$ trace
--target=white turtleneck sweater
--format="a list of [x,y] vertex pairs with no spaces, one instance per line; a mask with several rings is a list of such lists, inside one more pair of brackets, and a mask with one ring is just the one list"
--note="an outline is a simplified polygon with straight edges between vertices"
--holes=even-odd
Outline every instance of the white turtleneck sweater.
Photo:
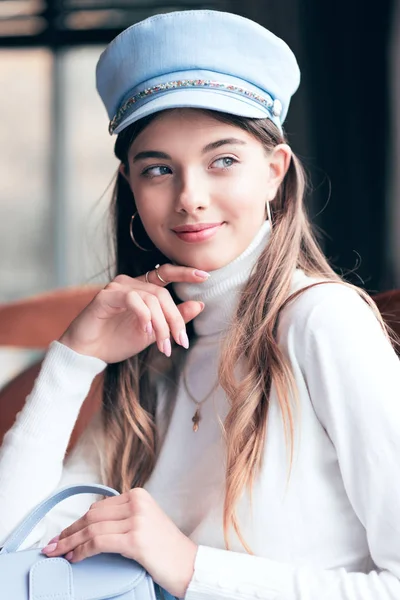
[[[295,416],[295,453],[289,480],[286,444],[275,388],[272,388],[262,469],[254,484],[252,504],[247,493],[237,505],[242,534],[255,554],[247,556],[233,532],[231,536],[232,551],[225,551],[222,524],[225,469],[224,447],[219,421],[228,413],[228,401],[220,388],[202,407],[199,431],[193,432],[191,420],[196,408],[181,382],[167,423],[163,417],[168,399],[164,382],[159,383],[157,421],[163,440],[154,472],[145,487],[180,529],[199,545],[193,576],[185,600],[249,599],[282,600],[399,600],[400,592],[400,363],[368,306],[353,291],[340,284],[326,284],[308,290],[282,311],[278,333],[280,347],[291,363],[300,399]],[[102,481],[102,433],[100,419],[96,416],[71,454],[64,462],[67,444],[81,406],[95,375],[106,367],[102,360],[77,354],[56,341],[51,345],[33,390],[11,430],[6,435],[0,453],[0,545],[36,504],[58,488],[75,483]],[[229,323],[241,290],[268,239],[269,227],[267,222],[249,247],[237,260],[213,273],[210,279],[200,285],[182,284],[174,286],[181,300],[196,298],[205,302],[205,310],[194,321],[197,342],[188,352],[186,365],[188,387],[199,401],[210,391],[216,379],[221,338]],[[43,544],[87,511],[94,497],[82,495],[69,499],[54,509],[26,540],[25,547]],[[298,270],[293,279],[293,290],[307,286],[311,281]]]

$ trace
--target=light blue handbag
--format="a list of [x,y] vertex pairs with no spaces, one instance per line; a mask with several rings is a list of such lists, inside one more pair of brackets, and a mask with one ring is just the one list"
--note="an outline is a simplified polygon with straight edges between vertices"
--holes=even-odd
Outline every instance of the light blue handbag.
[[109,553],[104,553],[85,559],[77,564],[71,564],[62,557],[52,558],[47,557],[37,548],[17,552],[18,548],[41,519],[58,503],[71,496],[84,493],[93,493],[108,496],[120,495],[116,490],[102,485],[77,485],[61,489],[38,505],[24,520],[8,538],[0,552],[0,600],[174,600],[172,596],[153,582],[150,576],[141,565],[120,555]]

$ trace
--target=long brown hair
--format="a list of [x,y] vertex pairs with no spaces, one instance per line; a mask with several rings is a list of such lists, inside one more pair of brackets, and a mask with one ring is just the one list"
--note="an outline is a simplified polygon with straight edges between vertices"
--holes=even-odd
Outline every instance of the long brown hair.
[[[253,273],[245,285],[236,314],[226,338],[221,356],[219,378],[231,406],[223,428],[226,444],[226,483],[224,509],[224,527],[225,543],[229,549],[229,527],[233,527],[245,549],[251,552],[241,534],[235,508],[244,490],[250,489],[260,469],[265,441],[271,384],[275,386],[290,450],[289,455],[291,460],[293,449],[294,419],[293,401],[296,397],[296,388],[292,371],[277,342],[278,315],[290,298],[291,282],[295,269],[300,268],[308,275],[330,282],[342,281],[329,265],[315,239],[303,202],[306,185],[305,172],[298,158],[293,153],[289,168],[273,202],[273,227],[267,246],[263,251]],[[161,370],[176,386],[178,375],[152,347],[137,356],[107,367],[105,375],[103,414],[108,446],[106,471],[108,484],[123,492],[146,483],[154,468],[157,452],[157,433],[155,425],[156,398],[153,375]],[[114,229],[116,275],[121,273],[136,277],[153,268],[155,263],[169,262],[156,248],[148,252],[141,251],[133,245],[129,235],[129,222],[136,209],[132,193],[125,179],[118,173],[111,206]],[[262,143],[268,153],[277,145],[287,142],[285,137],[269,119],[255,120],[222,113],[205,111],[218,120],[244,129]],[[127,127],[118,137],[115,146],[116,157],[128,168],[127,153],[134,139],[153,119],[154,115]],[[235,366],[244,356],[246,360],[247,374],[240,382],[234,377]],[[360,288],[355,288],[374,311],[385,330],[380,314],[372,300]],[[141,245],[151,248],[152,244],[144,231],[135,230],[135,236]]]

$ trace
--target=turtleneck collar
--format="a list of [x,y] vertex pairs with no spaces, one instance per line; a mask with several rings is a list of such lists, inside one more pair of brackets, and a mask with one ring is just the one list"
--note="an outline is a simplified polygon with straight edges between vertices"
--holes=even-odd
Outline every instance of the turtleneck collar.
[[173,283],[174,291],[182,301],[197,300],[204,302],[205,307],[202,312],[193,322],[196,335],[201,336],[219,334],[227,329],[239,301],[239,296],[255,265],[266,245],[270,235],[270,221],[265,221],[256,236],[244,252],[231,262],[219,269],[211,272],[210,278],[201,284],[183,283]]

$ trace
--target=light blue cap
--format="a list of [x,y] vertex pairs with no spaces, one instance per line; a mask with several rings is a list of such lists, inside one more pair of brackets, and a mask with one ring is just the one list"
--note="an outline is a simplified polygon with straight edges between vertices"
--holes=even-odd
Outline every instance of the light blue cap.
[[295,56],[286,43],[268,30],[249,19],[230,13],[208,10],[189,10],[156,15],[133,25],[117,36],[105,49],[98,62],[96,72],[97,89],[106,108],[110,121],[109,132],[117,134],[132,123],[146,116],[162,110],[181,107],[200,108],[214,110],[251,118],[269,118],[281,129],[288,110],[291,97],[298,87],[300,80],[300,72]]

